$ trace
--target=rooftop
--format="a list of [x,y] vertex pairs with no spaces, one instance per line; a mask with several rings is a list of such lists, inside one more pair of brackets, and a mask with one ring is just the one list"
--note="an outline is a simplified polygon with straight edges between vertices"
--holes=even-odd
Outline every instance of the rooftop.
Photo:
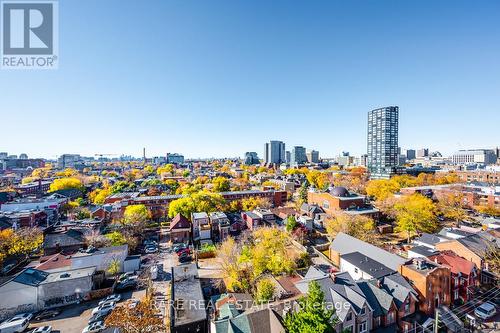
[[173,275],[173,293],[172,295],[174,303],[176,309],[173,320],[174,326],[181,326],[190,323],[205,320],[207,316],[206,314],[203,295],[196,265],[195,263],[186,265],[172,267]]
[[350,263],[364,272],[368,274],[374,278],[378,278],[395,273],[395,271],[372,259],[358,252],[352,252],[352,253],[341,255],[341,260],[344,260]]

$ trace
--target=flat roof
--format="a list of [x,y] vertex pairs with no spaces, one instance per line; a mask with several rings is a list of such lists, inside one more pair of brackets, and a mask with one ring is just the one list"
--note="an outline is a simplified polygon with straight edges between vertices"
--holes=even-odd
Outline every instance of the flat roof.
[[83,268],[71,270],[63,270],[55,272],[50,273],[47,277],[41,284],[45,284],[62,281],[67,280],[80,278],[89,276],[93,275],[96,270],[95,266],[91,267]]
[[174,302],[182,302],[183,311],[179,313],[179,311],[175,311],[174,320],[174,326],[179,326],[194,322],[202,321],[207,319],[207,314],[205,308],[205,303],[196,265],[194,264],[182,265],[173,267],[173,275],[172,279],[174,284],[174,293],[173,291]]

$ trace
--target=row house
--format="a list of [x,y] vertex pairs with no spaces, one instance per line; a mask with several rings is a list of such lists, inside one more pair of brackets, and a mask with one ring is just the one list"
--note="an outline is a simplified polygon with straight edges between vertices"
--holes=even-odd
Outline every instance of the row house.
[[400,266],[399,273],[408,280],[418,293],[420,302],[419,310],[431,316],[434,314],[435,309],[443,305],[449,306],[451,302],[450,288],[451,278],[450,268],[429,260],[422,258],[415,258]]
[[328,275],[311,266],[303,280],[295,283],[296,288],[305,295],[308,291],[309,283],[313,281],[318,283],[325,296],[325,303],[330,307],[335,309],[335,315],[338,320],[336,326],[334,327],[336,332],[341,332],[343,331],[357,333],[364,333],[372,330],[373,314],[374,310],[359,287],[347,272],[339,273],[333,276]]
[[241,213],[242,220],[245,222],[247,229],[248,229],[252,231],[262,226],[263,222],[261,216],[258,215],[253,212],[249,211],[246,211]]
[[0,212],[0,221],[7,226],[8,225],[15,229],[23,227],[36,227],[45,228],[49,226],[48,218],[48,214],[43,210],[29,210],[31,211],[5,212]]
[[440,251],[451,251],[471,262],[474,263],[480,273],[480,279],[481,283],[494,283],[498,277],[491,271],[486,259],[491,252],[498,251],[497,239],[500,237],[500,232],[493,230],[486,231],[460,238],[444,241],[436,244],[436,249]]
[[217,241],[222,241],[226,239],[229,235],[230,221],[227,216],[224,212],[213,212],[209,214],[213,239]]
[[449,268],[451,272],[451,303],[458,304],[461,302],[467,302],[470,298],[472,292],[471,288],[479,285],[477,266],[474,263],[463,258],[451,251],[444,251],[440,253],[429,257],[430,260]]
[[193,240],[197,242],[197,241],[210,240],[212,236],[211,233],[211,229],[209,217],[206,212],[196,212],[191,214],[191,218],[193,230]]

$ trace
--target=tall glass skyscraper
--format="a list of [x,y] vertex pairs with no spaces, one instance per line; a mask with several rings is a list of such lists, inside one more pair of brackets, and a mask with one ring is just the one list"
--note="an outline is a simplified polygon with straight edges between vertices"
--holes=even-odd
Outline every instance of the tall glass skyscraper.
[[390,106],[372,110],[368,114],[368,133],[367,138],[368,142],[367,159],[367,166],[371,178],[388,178],[394,173],[398,163],[398,124],[399,110],[398,106]]
[[285,163],[286,160],[285,145],[286,144],[281,141],[269,141],[271,142],[265,144],[264,151],[264,163],[267,164],[278,164]]

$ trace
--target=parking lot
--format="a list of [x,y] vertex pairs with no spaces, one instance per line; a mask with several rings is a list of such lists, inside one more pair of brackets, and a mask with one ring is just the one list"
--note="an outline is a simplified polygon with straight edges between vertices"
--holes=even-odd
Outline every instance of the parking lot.
[[[95,301],[84,302],[84,303],[72,305],[64,308],[62,313],[53,319],[30,324],[29,329],[48,325],[52,326],[53,332],[60,333],[81,333],[86,326],[91,316],[92,309],[98,305],[99,300],[93,300]],[[118,304],[122,303],[131,298],[141,299],[145,294],[145,290],[139,290],[135,291],[130,291],[121,293],[122,299]]]

